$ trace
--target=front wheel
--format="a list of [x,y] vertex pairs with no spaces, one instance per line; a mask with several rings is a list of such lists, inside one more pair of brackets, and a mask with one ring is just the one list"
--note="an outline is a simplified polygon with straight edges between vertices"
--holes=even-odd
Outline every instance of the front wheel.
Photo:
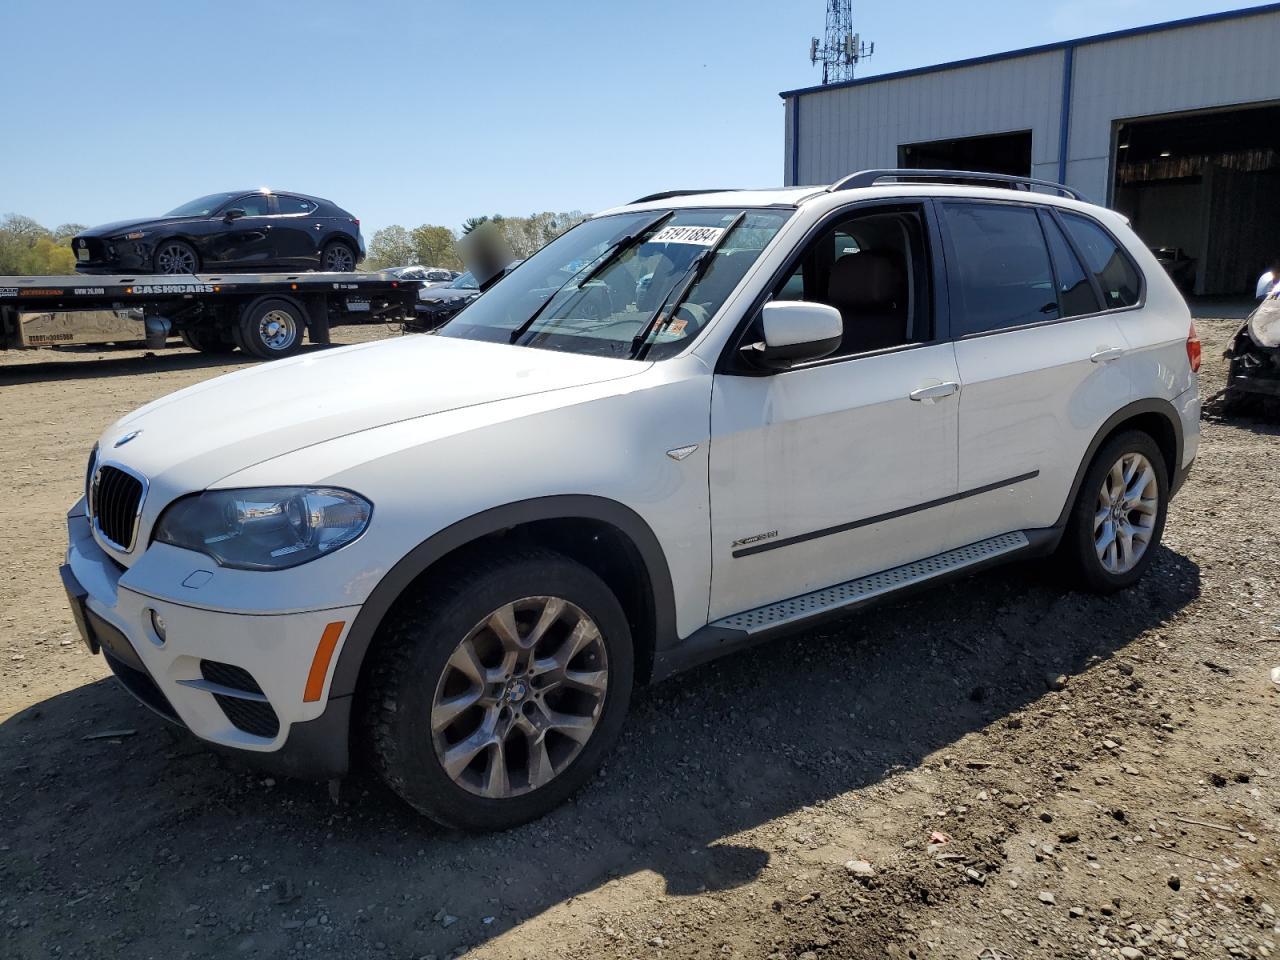
[[1108,593],[1133,585],[1144,573],[1160,541],[1166,518],[1169,490],[1168,473],[1162,453],[1150,435],[1137,430],[1120,433],[1101,447],[1086,473],[1069,520],[1062,546],[1063,555],[1082,585],[1095,592]]
[[592,571],[561,555],[533,549],[517,555],[486,554],[461,567],[395,613],[381,633],[364,694],[367,727],[376,766],[390,787],[419,811],[444,825],[473,830],[502,830],[546,814],[586,783],[618,736],[629,705],[633,676],[632,640],[626,616],[609,588]]
[[199,256],[191,245],[179,240],[168,240],[161,243],[157,248],[153,257],[154,273],[171,275],[196,273],[199,266]]
[[262,359],[276,359],[288,356],[300,349],[306,321],[298,308],[285,300],[267,300],[251,305],[239,318],[237,344],[247,352]]

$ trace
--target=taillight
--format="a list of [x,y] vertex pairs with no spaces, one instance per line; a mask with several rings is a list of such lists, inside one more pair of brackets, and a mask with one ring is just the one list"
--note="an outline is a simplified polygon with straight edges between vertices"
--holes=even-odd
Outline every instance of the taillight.
[[1201,366],[1202,346],[1193,320],[1191,324],[1186,341],[1186,350],[1191,369],[1193,373],[1198,373]]

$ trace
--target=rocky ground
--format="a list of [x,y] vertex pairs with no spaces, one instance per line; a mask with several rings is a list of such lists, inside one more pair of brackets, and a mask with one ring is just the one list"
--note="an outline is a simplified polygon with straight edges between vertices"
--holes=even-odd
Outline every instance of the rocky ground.
[[[1062,590],[1047,566],[1006,568],[706,667],[641,694],[615,756],[578,800],[539,822],[498,836],[445,833],[415,816],[367,774],[346,782],[335,804],[325,786],[271,779],[225,760],[133,704],[76,641],[55,571],[63,546],[62,513],[77,496],[91,439],[114,417],[156,396],[230,368],[176,348],[151,358],[139,352],[67,352],[0,356],[0,525],[9,539],[0,574],[0,957],[450,957],[857,958],[1280,957],[1280,690],[1268,678],[1280,655],[1280,423],[1208,416],[1199,464],[1176,503],[1151,574],[1133,591],[1105,599]],[[1226,372],[1219,355],[1236,321],[1200,321],[1206,347],[1205,394],[1219,390]],[[369,328],[337,331],[340,340],[383,335]]]

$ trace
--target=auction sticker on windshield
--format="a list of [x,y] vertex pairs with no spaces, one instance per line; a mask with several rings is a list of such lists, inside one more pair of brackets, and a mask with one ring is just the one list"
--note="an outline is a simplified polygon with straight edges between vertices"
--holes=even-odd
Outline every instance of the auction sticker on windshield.
[[668,226],[662,229],[646,242],[651,243],[670,243],[703,246],[709,247],[715,245],[724,232],[724,228],[703,226]]

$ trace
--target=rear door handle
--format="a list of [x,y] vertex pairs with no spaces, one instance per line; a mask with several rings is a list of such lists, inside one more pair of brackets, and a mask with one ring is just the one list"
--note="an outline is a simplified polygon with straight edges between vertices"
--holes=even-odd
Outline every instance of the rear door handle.
[[1115,347],[1107,347],[1099,350],[1090,355],[1090,361],[1096,363],[1106,363],[1117,359],[1125,355],[1127,351],[1123,348]]
[[931,401],[952,395],[959,390],[959,384],[954,382],[946,382],[920,387],[910,392],[909,397],[912,401]]

